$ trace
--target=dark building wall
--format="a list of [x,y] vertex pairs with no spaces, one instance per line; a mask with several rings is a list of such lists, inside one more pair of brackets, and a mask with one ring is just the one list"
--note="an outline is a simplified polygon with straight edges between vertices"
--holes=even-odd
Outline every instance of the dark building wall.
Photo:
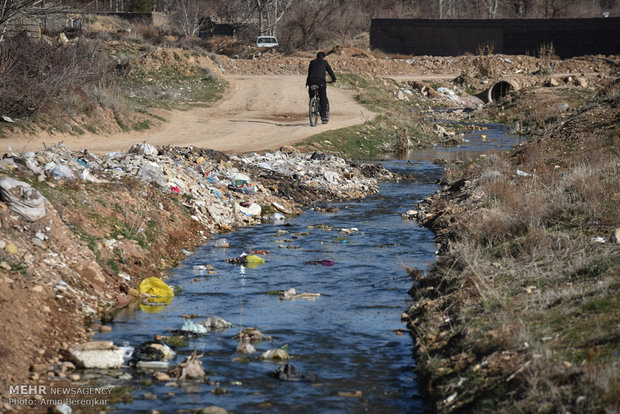
[[487,20],[446,20],[408,19],[373,19],[370,32],[370,47],[389,53],[395,53],[419,55],[454,56],[466,53],[476,53],[480,46],[492,45],[495,53],[536,55],[539,45],[552,42],[556,52],[561,58],[594,54],[620,54],[620,18],[598,18],[596,19],[509,19]]

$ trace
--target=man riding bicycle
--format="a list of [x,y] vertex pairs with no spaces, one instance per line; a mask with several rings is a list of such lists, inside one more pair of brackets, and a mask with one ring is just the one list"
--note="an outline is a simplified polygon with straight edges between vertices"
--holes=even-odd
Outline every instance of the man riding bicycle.
[[[326,71],[331,78],[331,84],[337,80],[331,67],[325,59],[325,52],[318,52],[316,59],[312,60],[309,65],[308,74],[306,82],[306,86],[316,85],[320,86],[318,90],[320,101],[320,114],[323,125],[329,121],[327,112],[329,105],[326,93]],[[309,95],[312,99],[312,91],[309,87]]]

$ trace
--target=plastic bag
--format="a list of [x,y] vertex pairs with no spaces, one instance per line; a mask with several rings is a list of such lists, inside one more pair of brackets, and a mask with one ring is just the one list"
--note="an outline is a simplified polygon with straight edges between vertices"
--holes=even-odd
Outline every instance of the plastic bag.
[[203,334],[208,332],[208,329],[204,326],[200,324],[194,323],[194,322],[190,320],[186,320],[180,329],[181,331],[194,333],[197,334]]
[[138,290],[140,294],[144,293],[148,294],[152,296],[163,297],[173,297],[174,293],[172,289],[164,282],[160,279],[155,277],[151,277],[143,280],[140,284]]
[[51,175],[54,179],[59,180],[66,179],[70,180],[74,180],[75,176],[73,171],[69,166],[65,165],[56,165],[51,171]]
[[265,259],[255,255],[247,255],[246,258],[247,267],[250,268],[254,268],[261,264],[265,263]]
[[250,203],[247,207],[241,206],[239,206],[239,210],[241,213],[250,217],[256,216],[260,216],[262,212],[262,210],[261,206],[255,203]]
[[154,156],[158,154],[158,152],[157,148],[150,144],[148,144],[145,140],[144,142],[135,144],[130,148],[128,152],[130,153],[137,154],[145,156]]
[[233,264],[244,265],[250,268],[254,268],[261,264],[262,264],[266,261],[262,258],[254,255],[247,255],[244,253],[239,257],[226,259],[227,262]]
[[14,179],[10,177],[2,177],[0,180],[0,198],[4,201],[11,210],[28,220],[33,222],[46,216],[47,213],[45,204],[46,198],[39,192],[28,184]]

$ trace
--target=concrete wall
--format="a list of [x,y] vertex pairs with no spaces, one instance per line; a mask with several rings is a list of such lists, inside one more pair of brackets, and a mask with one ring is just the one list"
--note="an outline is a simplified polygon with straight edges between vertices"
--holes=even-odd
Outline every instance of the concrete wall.
[[493,46],[494,53],[536,55],[539,45],[546,43],[553,43],[556,54],[563,58],[595,54],[620,54],[620,18],[597,18],[593,19],[508,19],[486,20],[454,20],[400,19],[372,19],[370,34],[370,47],[390,53],[421,55],[455,56],[467,53],[476,53],[479,46],[488,44]]

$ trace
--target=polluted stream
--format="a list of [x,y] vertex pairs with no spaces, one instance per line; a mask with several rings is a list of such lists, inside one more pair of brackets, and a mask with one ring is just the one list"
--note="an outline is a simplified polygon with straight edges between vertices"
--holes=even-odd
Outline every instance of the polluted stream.
[[[509,134],[501,126],[493,125],[487,130],[465,135],[466,143],[458,148],[436,148],[411,152],[406,160],[383,161],[384,166],[393,172],[410,175],[415,179],[381,184],[379,193],[364,199],[330,204],[330,213],[308,210],[295,218],[241,229],[233,233],[216,235],[170,272],[167,282],[177,293],[167,306],[123,309],[114,317],[112,332],[99,334],[94,338],[134,347],[159,335],[170,336],[185,323],[184,315],[196,315],[195,323],[215,314],[233,324],[231,328],[190,338],[176,349],[177,355],[169,365],[179,364],[196,349],[210,380],[157,381],[153,376],[158,370],[129,368],[83,375],[90,385],[124,386],[126,394],[120,402],[111,405],[112,412],[189,412],[214,405],[235,412],[401,412],[422,413],[426,406],[414,373],[413,342],[399,316],[412,302],[408,292],[413,283],[406,276],[406,267],[426,269],[434,263],[436,247],[431,232],[412,221],[402,219],[400,215],[437,190],[442,167],[433,163],[435,159],[465,159],[483,152],[511,148],[523,139]],[[235,352],[240,340],[232,338],[246,327],[255,327],[273,339],[254,344],[257,353],[246,355]],[[260,250],[265,262],[253,268],[227,263],[225,259]],[[270,375],[279,367],[290,363],[306,377],[304,381],[284,382]],[[284,347],[292,358],[288,361],[260,360],[266,350]],[[292,288],[298,293],[320,293],[315,299],[280,300],[280,293]],[[223,237],[229,242],[229,248],[215,248],[214,243]]]

